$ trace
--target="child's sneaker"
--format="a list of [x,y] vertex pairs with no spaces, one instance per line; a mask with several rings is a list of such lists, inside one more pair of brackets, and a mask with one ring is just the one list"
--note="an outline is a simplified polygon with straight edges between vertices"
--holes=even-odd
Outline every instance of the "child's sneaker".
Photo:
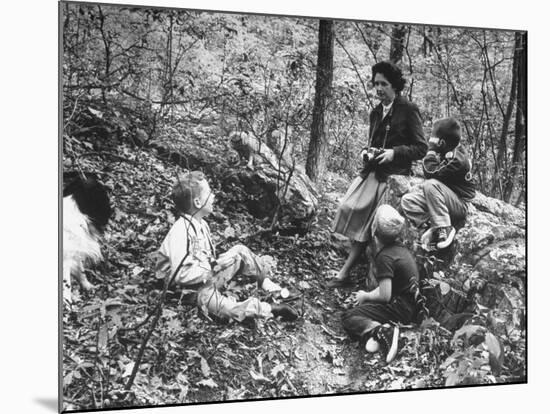
[[377,327],[373,333],[373,337],[379,345],[382,353],[385,357],[386,363],[390,363],[394,359],[397,354],[398,348],[399,328],[396,326],[392,327],[388,325],[382,325]]
[[437,242],[436,247],[439,249],[443,249],[449,246],[452,242],[454,238],[456,231],[453,226],[448,226],[446,227],[442,227],[438,228],[437,233]]
[[429,228],[429,229],[425,231],[422,235],[420,239],[420,243],[422,247],[425,251],[430,252],[436,250],[436,233],[435,228]]
[[282,302],[290,302],[294,301],[298,299],[302,296],[302,293],[293,288],[287,289],[289,288],[283,288],[278,292],[278,296]]

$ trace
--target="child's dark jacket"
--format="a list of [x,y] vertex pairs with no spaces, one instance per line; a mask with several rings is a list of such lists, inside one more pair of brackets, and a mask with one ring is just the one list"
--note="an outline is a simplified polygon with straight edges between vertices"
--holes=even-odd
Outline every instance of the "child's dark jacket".
[[454,150],[450,151],[443,155],[438,154],[430,151],[423,160],[423,166],[424,174],[427,179],[435,179],[443,183],[462,199],[466,201],[472,200],[475,196],[475,188],[471,178],[471,164],[466,149],[459,144]]

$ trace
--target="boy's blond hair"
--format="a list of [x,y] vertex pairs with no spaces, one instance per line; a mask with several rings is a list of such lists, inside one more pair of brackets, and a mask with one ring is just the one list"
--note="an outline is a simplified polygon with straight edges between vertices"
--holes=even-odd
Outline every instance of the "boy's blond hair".
[[207,183],[206,176],[200,171],[190,171],[192,172],[187,172],[179,176],[178,179],[174,185],[172,191],[172,198],[178,210],[185,214],[192,214],[196,209],[194,205],[194,199],[202,195],[203,187],[203,183]]
[[392,207],[386,204],[382,204],[377,208],[372,226],[372,232],[373,236],[377,236],[380,241],[385,245],[393,243],[398,239],[401,234],[404,227],[404,218]]

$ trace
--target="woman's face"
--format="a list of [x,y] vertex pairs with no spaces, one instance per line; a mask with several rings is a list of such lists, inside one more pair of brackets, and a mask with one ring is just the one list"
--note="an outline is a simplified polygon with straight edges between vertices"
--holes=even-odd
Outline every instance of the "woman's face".
[[376,90],[377,96],[382,102],[385,106],[386,105],[390,104],[396,96],[396,92],[393,88],[391,84],[382,73],[376,73],[374,79],[374,86]]

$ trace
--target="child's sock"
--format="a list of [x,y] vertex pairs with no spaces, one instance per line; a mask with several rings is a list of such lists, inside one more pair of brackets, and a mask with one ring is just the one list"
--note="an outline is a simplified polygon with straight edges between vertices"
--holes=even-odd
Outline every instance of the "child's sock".
[[262,283],[261,287],[264,291],[271,292],[279,291],[283,288],[281,286],[276,283],[275,283],[268,278],[265,278]]

